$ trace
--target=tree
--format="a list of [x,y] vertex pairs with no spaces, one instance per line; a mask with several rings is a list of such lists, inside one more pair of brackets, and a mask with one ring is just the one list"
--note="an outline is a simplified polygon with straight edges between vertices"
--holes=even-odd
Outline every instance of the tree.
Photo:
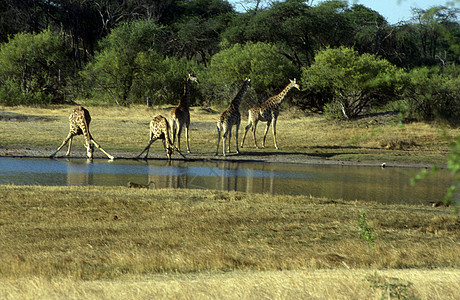
[[442,73],[440,67],[424,67],[412,69],[408,74],[409,81],[404,91],[404,97],[407,103],[407,107],[405,112],[409,118],[425,121],[439,120],[446,121],[452,125],[457,126],[460,124],[460,68],[453,65],[447,67]]
[[93,61],[86,66],[85,70],[80,73],[85,83],[86,91],[88,95],[104,102],[120,105],[128,105],[132,103],[153,103],[157,104],[170,102],[178,99],[183,91],[183,78],[189,72],[193,71],[197,72],[198,67],[194,62],[174,57],[164,57],[161,53],[163,33],[164,28],[150,21],[135,21],[128,23],[124,23],[115,29],[104,39],[99,44],[101,50],[96,53]]
[[413,25],[417,34],[421,55],[425,62],[433,64],[433,62],[441,62],[442,65],[447,61],[454,61],[459,62],[458,52],[459,54],[460,29],[460,25],[456,19],[460,9],[452,9],[442,6],[435,6],[427,10],[414,9],[414,19],[418,22]]
[[275,45],[259,42],[258,43],[236,44],[232,47],[221,51],[212,57],[206,80],[214,87],[220,88],[226,86],[230,86],[234,84],[240,84],[241,80],[247,77],[251,78],[251,86],[259,98],[267,98],[287,84],[288,80],[298,76],[298,71],[288,59],[279,53],[279,49]]
[[315,45],[311,35],[312,19],[310,12],[310,8],[303,0],[289,0],[281,2],[275,2],[269,7],[248,12],[249,13],[237,15],[222,35],[224,45],[231,45],[236,43],[243,44],[247,42],[262,42],[275,44],[281,53],[300,69],[301,65],[309,65],[313,57]]
[[305,91],[311,94],[320,95],[323,99],[322,103],[332,103],[336,105],[344,118],[353,118],[374,104],[384,104],[389,100],[396,96],[402,86],[402,72],[385,60],[366,53],[361,55],[356,51],[349,48],[341,47],[334,49],[327,49],[319,52],[315,57],[315,62],[308,68],[304,68],[301,80],[301,85]]
[[[81,74],[86,82],[89,92],[95,96],[110,97],[105,99],[109,102],[114,102],[119,105],[125,105],[129,104],[130,93],[134,83],[143,77],[142,67],[146,65],[161,66],[161,57],[155,49],[158,47],[156,38],[161,32],[162,28],[152,22],[146,21],[136,21],[129,23],[124,23],[115,29],[104,39],[100,43],[101,50],[96,54],[93,62],[89,63]],[[156,68],[154,74],[162,74],[161,68]]]
[[55,34],[48,29],[38,34],[24,33],[17,34],[7,43],[0,46],[0,80],[3,84],[0,87],[0,102],[8,105],[23,104],[41,104],[62,103],[66,101],[66,93],[67,81],[74,71],[69,58],[70,56],[68,51],[61,36]]
[[220,35],[227,27],[234,13],[233,9],[227,1],[219,0],[197,0],[195,1],[184,1],[179,8],[179,15],[170,26],[172,33],[170,40],[168,54],[172,54],[181,57],[185,57],[190,60],[193,59],[207,66],[210,57],[219,51]]

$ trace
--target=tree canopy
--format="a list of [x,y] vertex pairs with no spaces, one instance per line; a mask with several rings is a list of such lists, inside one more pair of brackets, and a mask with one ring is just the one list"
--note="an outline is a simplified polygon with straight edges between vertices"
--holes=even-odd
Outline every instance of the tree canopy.
[[[426,10],[414,9],[412,19],[390,25],[381,14],[362,5],[342,0],[333,0],[318,2],[300,0],[260,1],[242,1],[243,12],[236,11],[227,0],[170,0],[158,1],[136,0],[73,0],[51,1],[5,0],[0,3],[0,78],[0,104],[33,103],[59,103],[88,98],[104,103],[127,105],[131,103],[157,103],[174,102],[182,94],[182,78],[190,71],[201,72],[203,84],[198,87],[197,102],[214,103],[216,89],[250,75],[253,84],[249,92],[260,101],[286,85],[287,80],[304,74],[304,85],[308,87],[294,102],[304,107],[317,106],[320,110],[331,96],[330,91],[313,92],[311,84],[325,78],[312,78],[316,71],[321,73],[318,62],[325,54],[354,53],[343,58],[352,61],[339,63],[335,69],[331,67],[327,75],[339,79],[347,65],[357,63],[361,60],[391,66],[409,73],[419,68],[439,68],[440,72],[452,68],[456,69],[460,62],[460,25],[458,19],[459,9],[454,6],[435,6]],[[344,89],[338,85],[355,84],[338,80],[333,88],[335,100]],[[374,76],[374,69],[362,67],[358,72],[362,76]],[[371,96],[382,99],[381,94]],[[374,81],[362,79],[361,83]],[[11,55],[16,52],[23,56]]]

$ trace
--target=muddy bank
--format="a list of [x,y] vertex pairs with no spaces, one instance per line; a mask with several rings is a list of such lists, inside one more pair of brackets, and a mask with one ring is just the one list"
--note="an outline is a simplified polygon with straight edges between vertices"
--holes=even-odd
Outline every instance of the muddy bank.
[[[312,154],[298,153],[283,153],[277,154],[272,152],[268,154],[266,153],[253,153],[248,154],[243,151],[240,154],[232,153],[224,157],[220,154],[216,156],[214,152],[202,153],[183,153],[185,158],[177,153],[173,153],[173,160],[208,161],[250,162],[273,163],[288,163],[314,165],[332,165],[355,166],[395,167],[402,167],[425,168],[430,167],[434,164],[429,163],[425,163],[394,161],[381,161],[343,160],[333,159]],[[21,147],[17,146],[8,146],[0,145],[0,157],[37,158],[46,158],[55,151],[55,148],[47,147],[46,148],[26,146]],[[139,153],[120,151],[109,151],[117,159],[134,159]],[[85,159],[86,153],[83,148],[73,147],[70,158],[80,158]],[[157,160],[167,160],[163,151],[150,151],[148,159]],[[67,158],[65,155],[68,147],[64,147],[55,157],[57,159],[63,159]],[[96,149],[94,155],[94,159],[108,159],[105,155]]]

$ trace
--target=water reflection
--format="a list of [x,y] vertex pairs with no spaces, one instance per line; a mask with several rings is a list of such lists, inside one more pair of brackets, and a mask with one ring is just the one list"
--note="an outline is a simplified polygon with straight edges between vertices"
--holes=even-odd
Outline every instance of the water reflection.
[[[237,191],[263,193],[277,193],[274,189],[274,182],[276,175],[276,169],[267,169],[268,164],[261,164],[261,169],[249,168],[252,166],[247,163],[213,162],[199,163],[199,165],[182,162],[177,162],[168,168],[169,172],[164,172],[165,170],[157,172],[150,171],[143,181],[146,183],[150,181],[154,181],[157,188],[185,188],[208,189],[214,189],[228,191]],[[289,174],[277,174],[280,176],[285,176]],[[154,168],[158,167],[153,165]]]
[[[88,161],[84,159],[36,159],[0,158],[0,183],[51,185],[95,185],[126,186],[128,181],[143,184],[153,181],[156,188],[179,188],[212,189],[228,191],[239,191],[253,193],[286,194],[300,194],[349,200],[356,199],[389,203],[415,203],[441,200],[450,182],[447,171],[441,171],[412,188],[409,184],[409,178],[419,170],[394,168],[326,166],[299,165],[293,164],[233,162],[218,161],[196,162],[173,161],[171,166],[164,160],[135,161],[131,160],[120,160],[112,161],[100,160]],[[460,198],[457,193],[456,200]]]

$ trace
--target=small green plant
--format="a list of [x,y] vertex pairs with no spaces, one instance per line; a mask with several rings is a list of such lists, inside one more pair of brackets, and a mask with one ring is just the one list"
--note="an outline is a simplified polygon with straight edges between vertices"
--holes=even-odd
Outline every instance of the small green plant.
[[366,215],[365,211],[360,212],[360,217],[358,227],[358,234],[370,245],[368,246],[374,247],[375,244],[374,239],[375,241],[375,236],[373,227],[368,224],[366,219]]
[[372,275],[366,276],[366,281],[370,282],[370,287],[374,289],[377,288],[382,290],[381,299],[422,299],[414,295],[414,294],[411,288],[412,284],[411,282],[402,280],[398,278],[391,278],[379,275],[376,272]]

